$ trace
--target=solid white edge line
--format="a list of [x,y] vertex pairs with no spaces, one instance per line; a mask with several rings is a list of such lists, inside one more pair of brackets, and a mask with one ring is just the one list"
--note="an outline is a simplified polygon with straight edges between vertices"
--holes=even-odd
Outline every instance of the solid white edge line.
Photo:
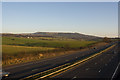
[[113,80],[114,77],[117,71],[120,64],[120,61],[119,63],[112,76],[111,80]]

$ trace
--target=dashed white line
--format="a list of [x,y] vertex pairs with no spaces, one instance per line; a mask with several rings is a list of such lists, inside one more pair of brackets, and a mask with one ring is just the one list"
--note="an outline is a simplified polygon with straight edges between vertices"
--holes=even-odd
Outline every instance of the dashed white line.
[[31,71],[35,71],[39,69],[34,69]]
[[78,77],[74,76],[73,79]]
[[98,71],[101,72],[101,69]]
[[111,80],[113,79],[117,71],[120,64],[120,61],[119,63],[112,76]]

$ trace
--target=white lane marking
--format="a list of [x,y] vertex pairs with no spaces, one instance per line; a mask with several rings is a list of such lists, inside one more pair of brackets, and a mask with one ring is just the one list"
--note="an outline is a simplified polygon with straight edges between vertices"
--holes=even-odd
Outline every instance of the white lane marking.
[[35,71],[39,69],[34,69],[31,71]]
[[101,72],[101,69],[98,71]]
[[114,77],[117,71],[120,64],[120,61],[119,63],[112,76],[111,80],[113,80]]
[[78,77],[74,76],[73,79]]
[[84,69],[87,70],[89,70],[89,68]]

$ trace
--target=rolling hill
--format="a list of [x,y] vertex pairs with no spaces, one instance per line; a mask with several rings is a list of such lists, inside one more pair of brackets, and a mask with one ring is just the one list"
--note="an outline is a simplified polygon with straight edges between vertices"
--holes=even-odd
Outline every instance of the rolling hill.
[[27,33],[17,34],[3,33],[2,36],[6,36],[19,37],[55,37],[66,38],[80,40],[94,40],[103,39],[100,37],[89,35],[88,35],[77,33],[70,33],[56,32],[37,32],[35,33],[29,33],[25,34]]

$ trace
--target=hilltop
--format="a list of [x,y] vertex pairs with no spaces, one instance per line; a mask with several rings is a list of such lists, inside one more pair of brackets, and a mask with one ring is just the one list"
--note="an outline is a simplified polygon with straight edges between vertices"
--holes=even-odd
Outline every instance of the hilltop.
[[56,32],[37,32],[35,33],[30,33],[24,34],[26,33],[18,34],[13,34],[7,33],[3,33],[2,36],[6,36],[19,37],[53,37],[54,38],[55,37],[66,38],[80,40],[94,40],[103,39],[100,37],[89,35],[88,35],[77,33],[70,33]]

